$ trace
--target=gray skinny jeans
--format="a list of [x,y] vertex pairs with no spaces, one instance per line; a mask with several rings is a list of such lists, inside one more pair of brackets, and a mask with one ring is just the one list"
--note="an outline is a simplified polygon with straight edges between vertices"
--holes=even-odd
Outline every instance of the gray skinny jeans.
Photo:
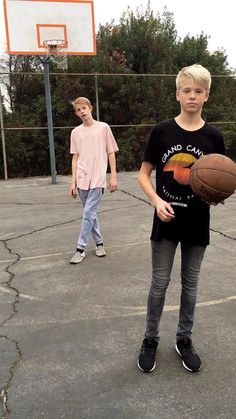
[[[145,337],[159,340],[159,330],[160,322],[165,300],[166,291],[170,281],[170,277],[173,265],[176,249],[179,244],[165,239],[158,242],[151,241],[152,251],[152,279],[148,299]],[[207,246],[194,246],[181,243],[181,285],[182,285],[179,316],[179,321],[176,334],[177,340],[184,337],[191,337],[193,324],[200,270],[206,247]]]
[[77,248],[84,250],[87,245],[91,233],[96,245],[103,243],[103,238],[101,234],[99,225],[98,220],[97,213],[101,199],[103,194],[104,188],[96,188],[88,190],[83,190],[78,188],[78,192],[82,203],[83,209],[83,216],[80,233],[77,244]]

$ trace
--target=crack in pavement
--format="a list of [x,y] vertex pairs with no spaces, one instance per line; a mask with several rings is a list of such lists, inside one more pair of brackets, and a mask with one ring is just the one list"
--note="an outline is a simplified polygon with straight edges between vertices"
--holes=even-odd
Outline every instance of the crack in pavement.
[[[9,276],[8,281],[1,282],[6,285],[7,288],[15,293],[15,298],[12,304],[12,312],[10,316],[1,322],[0,329],[18,313],[16,306],[20,301],[20,293],[18,289],[12,285],[12,281],[15,276],[15,274],[9,269],[18,263],[21,259],[21,255],[19,253],[13,252],[11,248],[8,246],[7,242],[20,238],[31,235],[35,233],[43,231],[52,228],[64,225],[69,224],[82,219],[82,216],[74,219],[50,225],[45,226],[27,233],[21,234],[17,236],[6,239],[0,239],[0,240],[4,245],[9,254],[15,256],[15,260],[5,267],[5,271]],[[17,353],[17,357],[13,363],[9,368],[10,372],[10,376],[6,383],[0,391],[0,405],[2,406],[3,414],[2,419],[6,419],[10,416],[11,411],[8,405],[8,394],[11,383],[14,377],[14,373],[20,362],[23,364],[22,359],[22,352],[20,348],[19,342],[12,339],[9,336],[0,334],[0,338],[5,339],[11,342],[15,345]],[[124,208],[114,208],[116,209],[111,209],[100,211],[99,210],[99,214],[109,212],[116,210],[122,209]],[[132,205],[126,208],[135,207]]]
[[[42,227],[38,229],[33,230],[33,231],[18,235],[19,236],[14,236],[7,239],[0,239],[0,242],[7,242],[13,240],[31,235],[35,233],[39,232],[52,228],[68,224],[81,220],[84,217],[80,216],[82,217],[77,217],[77,218],[62,222],[49,225]],[[118,208],[115,208],[104,210],[98,212],[98,215],[101,214],[108,212],[122,210],[120,209],[125,209],[122,207]],[[130,208],[136,207],[139,205],[131,205],[126,207],[127,209]]]
[[[0,334],[0,338],[5,339],[11,342],[15,345],[17,353],[17,358],[9,368],[10,372],[10,376],[4,386],[0,391],[0,400],[3,412],[3,419],[9,418],[10,411],[8,405],[8,390],[12,381],[14,374],[14,372],[18,365],[22,357],[22,355],[19,344],[18,342],[5,335]],[[18,253],[12,252],[12,250],[7,244],[6,240],[1,240],[9,254],[15,255],[16,259],[5,268],[5,272],[9,275],[8,281],[1,282],[7,286],[7,288],[15,293],[15,297],[12,306],[12,312],[10,316],[1,322],[0,327],[3,328],[4,324],[10,320],[16,315],[17,311],[16,305],[18,304],[20,299],[19,296],[19,292],[16,287],[12,286],[12,282],[15,275],[10,269],[13,266],[20,260],[20,256]]]
[[20,362],[22,362],[22,353],[20,349],[19,343],[13,339],[12,339],[5,335],[0,335],[0,338],[3,338],[11,342],[15,345],[17,353],[17,357],[13,363],[9,368],[10,372],[10,376],[6,382],[5,386],[1,389],[0,396],[0,403],[2,408],[3,414],[2,419],[7,419],[9,416],[11,412],[8,405],[8,390],[10,386],[13,379],[15,370]]
[[[116,190],[120,190],[118,191],[122,192],[130,196],[147,204],[153,207],[154,208],[152,204],[148,201],[145,199],[139,197],[135,195],[124,190],[118,189]],[[217,233],[229,239],[236,241],[236,238],[228,235],[218,230],[216,230],[212,228],[210,228],[210,232],[211,231],[215,233]]]
[[[5,267],[5,271],[9,276],[8,281],[3,282],[9,290],[15,293],[15,298],[12,304],[12,312],[10,316],[1,322],[0,326],[1,328],[17,314],[17,305],[20,301],[20,293],[18,289],[12,285],[12,281],[15,276],[15,274],[9,269],[18,263],[21,259],[21,255],[19,253],[13,252],[11,248],[8,246],[7,242],[20,238],[31,235],[35,233],[43,231],[52,228],[72,223],[78,221],[82,219],[82,217],[78,217],[71,220],[66,221],[45,226],[27,233],[21,234],[17,236],[6,239],[0,239],[0,243],[1,241],[4,245],[9,254],[15,256],[15,260]],[[8,405],[8,395],[9,389],[13,380],[15,371],[19,364],[22,363],[22,352],[20,348],[19,342],[13,339],[6,335],[1,335],[0,333],[0,338],[7,340],[14,344],[16,348],[17,353],[17,357],[9,368],[10,372],[10,375],[4,386],[0,391],[0,404],[3,410],[3,419],[7,419],[10,415],[11,411]],[[126,194],[152,207],[152,204],[148,201],[124,190],[118,189],[121,193]],[[232,240],[236,240],[236,238],[230,236],[217,230],[211,228],[210,230]],[[124,207],[116,208],[100,211],[99,210],[98,214],[124,209]],[[125,207],[128,208],[135,207],[139,205],[132,205]]]

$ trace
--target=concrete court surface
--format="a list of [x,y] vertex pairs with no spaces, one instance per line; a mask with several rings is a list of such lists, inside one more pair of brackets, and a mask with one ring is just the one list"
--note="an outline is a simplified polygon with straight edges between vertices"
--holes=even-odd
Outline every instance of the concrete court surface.
[[94,244],[90,242],[85,260],[79,265],[70,265],[69,260],[74,251],[80,226],[82,212],[81,203],[68,197],[70,177],[58,177],[55,185],[51,185],[51,178],[18,179],[0,182],[0,211],[1,221],[0,244],[0,325],[0,370],[1,402],[0,409],[2,418],[39,419],[183,419],[232,419],[236,417],[235,336],[235,313],[236,195],[228,199],[225,205],[212,208],[211,241],[203,263],[194,331],[194,344],[202,359],[203,365],[201,371],[195,374],[186,371],[174,349],[176,324],[178,320],[178,312],[180,287],[178,250],[161,325],[161,340],[157,354],[157,368],[152,374],[145,374],[137,369],[136,360],[144,332],[147,296],[150,280],[150,244],[149,239],[153,210],[137,183],[137,173],[119,173],[118,178],[119,190],[113,194],[105,192],[99,211],[99,216],[108,256],[99,259],[94,254]]

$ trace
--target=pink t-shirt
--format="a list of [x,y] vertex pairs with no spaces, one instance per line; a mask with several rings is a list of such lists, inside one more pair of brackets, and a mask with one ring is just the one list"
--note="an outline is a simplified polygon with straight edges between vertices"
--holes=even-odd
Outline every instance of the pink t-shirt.
[[108,160],[108,154],[114,152],[118,151],[118,147],[111,130],[108,124],[103,122],[95,121],[91,126],[81,125],[73,129],[71,133],[70,152],[72,154],[78,154],[77,171],[77,187],[84,190],[93,189],[97,187],[106,188],[106,176]]

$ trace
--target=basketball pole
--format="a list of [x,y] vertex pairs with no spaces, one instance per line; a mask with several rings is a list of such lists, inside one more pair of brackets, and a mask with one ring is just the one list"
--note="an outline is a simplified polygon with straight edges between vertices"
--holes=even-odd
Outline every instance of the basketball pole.
[[44,69],[44,75],[45,93],[46,103],[47,117],[48,131],[49,145],[50,163],[52,182],[52,184],[56,184],[56,167],[55,150],[54,143],[53,122],[52,115],[51,94],[50,84],[49,73],[49,64],[50,60],[48,56],[42,59],[42,61]]
[[4,173],[4,177],[6,181],[8,179],[7,164],[6,152],[5,139],[4,125],[3,116],[3,110],[2,99],[1,88],[0,91],[0,119],[1,131],[2,145],[3,159]]

